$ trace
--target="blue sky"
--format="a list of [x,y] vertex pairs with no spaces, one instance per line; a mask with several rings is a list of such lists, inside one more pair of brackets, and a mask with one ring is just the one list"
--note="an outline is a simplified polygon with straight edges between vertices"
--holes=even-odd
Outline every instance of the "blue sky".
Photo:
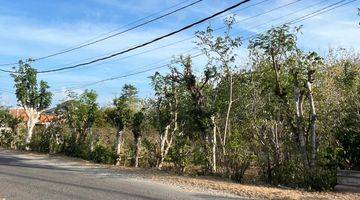
[[[135,1],[115,0],[57,0],[52,1],[38,0],[0,0],[0,63],[16,62],[20,59],[34,58],[50,54],[73,46],[123,26],[128,23],[162,10],[184,1],[185,0],[139,0]],[[73,70],[39,75],[39,79],[47,80],[54,94],[54,104],[64,99],[66,90],[84,84],[118,75],[122,75],[169,63],[166,59],[176,55],[193,53],[197,52],[192,39],[169,46],[138,55],[133,55],[191,37],[195,31],[204,29],[210,24],[215,28],[222,26],[221,21],[224,15],[209,22],[146,47],[110,60],[103,63],[99,63]],[[73,52],[34,63],[32,66],[40,70],[77,63],[87,58],[105,55],[149,40],[212,14],[237,2],[236,0],[202,0],[204,1],[165,18],[119,36]],[[299,46],[305,50],[314,50],[324,55],[331,48],[344,47],[356,51],[360,51],[360,18],[357,14],[357,7],[360,7],[360,1],[358,0],[349,4],[300,23],[304,26],[299,37]],[[235,12],[238,21],[233,30],[233,34],[244,37],[261,32],[274,25],[278,25],[316,10],[340,0],[270,0],[258,5]],[[118,95],[123,84],[130,83],[138,87],[141,97],[152,97],[152,92],[148,77],[155,72],[152,71],[138,75],[94,85],[88,88],[96,90],[99,95],[99,104],[104,105],[109,104],[114,96]],[[0,105],[16,106],[12,79],[8,74],[0,72]],[[297,2],[259,17],[244,21],[240,21],[268,10],[296,1]],[[314,4],[314,6],[292,15],[267,23],[271,20],[295,11],[301,10]],[[246,58],[246,40],[243,45],[238,51],[239,57]],[[263,0],[253,0],[234,10],[236,11]],[[204,58],[200,57],[194,61],[199,72]],[[78,88],[75,92],[81,92],[86,88]],[[7,70],[11,67],[0,67]],[[159,71],[166,71],[165,67]]]

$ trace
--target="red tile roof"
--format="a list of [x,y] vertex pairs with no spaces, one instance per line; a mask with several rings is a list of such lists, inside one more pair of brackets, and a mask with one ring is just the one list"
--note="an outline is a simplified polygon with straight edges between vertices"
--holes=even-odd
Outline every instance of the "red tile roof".
[[[29,120],[24,109],[22,108],[14,108],[9,110],[10,114],[17,118],[21,119],[25,121]],[[54,120],[55,116],[46,114],[42,114],[41,113],[40,118],[38,123],[42,124],[50,122]]]

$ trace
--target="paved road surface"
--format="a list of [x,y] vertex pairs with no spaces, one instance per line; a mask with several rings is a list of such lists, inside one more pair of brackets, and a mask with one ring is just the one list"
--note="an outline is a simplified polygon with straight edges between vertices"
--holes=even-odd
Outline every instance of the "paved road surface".
[[8,200],[19,199],[25,199],[29,200],[34,199],[88,199],[100,200],[115,199],[211,199],[239,199],[234,197],[217,196],[218,194],[203,192],[199,193],[187,192],[178,188],[166,185],[160,183],[136,179],[122,175],[110,170],[92,167],[85,167],[77,162],[50,159],[45,156],[25,153],[17,153],[0,149],[0,200],[4,199]]

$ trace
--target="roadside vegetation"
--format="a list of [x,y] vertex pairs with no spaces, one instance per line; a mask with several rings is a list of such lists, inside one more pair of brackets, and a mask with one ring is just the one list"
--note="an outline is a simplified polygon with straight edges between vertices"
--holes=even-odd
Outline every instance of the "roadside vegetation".
[[7,128],[1,129],[0,146],[15,149],[27,149],[82,158],[99,163],[147,168],[154,168],[173,171],[180,174],[211,175],[228,178],[236,182],[263,183],[320,191],[332,189],[336,183],[336,169],[360,170],[360,58],[358,53],[344,49],[330,50],[326,57],[322,57],[316,52],[307,52],[301,49],[297,39],[302,27],[290,27],[286,25],[275,27],[251,39],[247,47],[249,54],[246,60],[240,58],[239,48],[244,44],[240,37],[232,37],[231,31],[233,19],[224,20],[227,28],[223,34],[217,36],[211,27],[196,33],[196,46],[207,57],[203,66],[194,66],[191,55],[184,55],[177,57],[171,62],[167,73],[156,72],[149,79],[154,91],[154,97],[149,99],[140,99],[136,86],[129,84],[119,86],[120,96],[115,97],[111,106],[101,107],[97,104],[97,91],[86,90],[81,94],[69,92],[68,97],[53,110],[54,118],[48,126],[35,126],[40,116],[51,104],[51,93],[46,82],[37,80],[36,70],[30,67],[31,61],[20,62],[17,72],[13,74],[18,103],[26,112],[28,121],[24,123],[10,115],[6,109],[0,110],[0,125]]

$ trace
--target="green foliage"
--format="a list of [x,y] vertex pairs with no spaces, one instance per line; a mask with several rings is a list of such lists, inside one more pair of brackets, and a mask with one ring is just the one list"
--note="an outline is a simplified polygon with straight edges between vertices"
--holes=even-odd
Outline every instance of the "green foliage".
[[37,73],[35,69],[30,66],[29,61],[24,63],[23,61],[19,61],[19,68],[16,73],[12,75],[14,79],[16,89],[15,93],[19,103],[23,106],[33,108],[40,111],[45,109],[49,107],[51,103],[52,94],[48,91],[50,86],[44,81],[40,81],[40,83],[38,86],[37,79]]
[[68,124],[73,133],[72,137],[77,142],[75,143],[80,143],[85,142],[89,131],[93,126],[99,114],[98,106],[96,102],[97,96],[96,92],[94,91],[85,90],[85,92],[79,96],[74,93],[69,93],[70,100],[64,102],[58,105],[56,111],[61,118]]
[[190,141],[186,138],[180,136],[174,141],[176,141],[173,148],[172,148],[169,156],[171,161],[174,163],[179,173],[184,173],[188,167],[189,167],[192,162],[192,150]]
[[226,163],[228,171],[229,174],[231,179],[235,181],[240,183],[242,182],[245,171],[249,168],[254,159],[254,156],[250,150],[249,146],[241,136],[241,134],[237,133],[233,133],[229,139],[229,143],[227,145],[227,149],[228,149],[226,157]]
[[84,143],[77,144],[76,142],[71,135],[69,135],[65,137],[64,144],[63,153],[68,156],[76,157],[84,159],[89,159],[90,152],[90,148],[89,144]]
[[9,148],[14,144],[16,143],[16,139],[15,135],[17,134],[17,127],[21,121],[21,120],[14,117],[8,112],[9,111],[0,107],[0,128],[2,128],[0,131],[0,146],[4,147],[5,148]]
[[137,100],[137,89],[132,85],[125,84],[122,89],[122,93],[120,97],[119,98],[115,98],[113,101],[114,108],[108,109],[106,111],[106,115],[109,122],[114,125],[117,129],[121,130],[124,129],[125,125],[129,123],[134,112],[135,112]]
[[13,128],[21,122],[21,120],[12,116],[8,111],[9,110],[3,109],[0,107],[0,127],[8,127]]
[[14,139],[13,132],[8,130],[1,130],[0,133],[0,146],[4,148],[10,148],[11,146],[11,144]]
[[43,128],[37,127],[29,145],[31,149],[35,151],[48,153],[50,149],[50,143],[51,135]]
[[340,115],[340,122],[334,129],[336,138],[339,142],[341,151],[338,152],[338,156],[341,158],[340,167],[347,169],[360,170],[360,119],[359,115],[360,111],[360,74],[359,65],[355,65],[347,60],[343,65],[342,72],[340,76],[336,77],[337,84],[342,90],[342,92],[345,97],[341,102],[341,107],[342,115]]
[[339,153],[340,158],[342,158],[341,167],[343,168],[356,170],[360,170],[360,128],[359,123],[360,125],[359,110],[353,110],[346,114],[342,122],[336,131],[336,139],[340,142],[341,146],[341,150]]
[[269,29],[266,33],[258,35],[255,39],[250,41],[249,48],[253,50],[254,49],[262,51],[270,57],[280,57],[283,59],[289,56],[297,51],[297,43],[296,45],[297,39],[296,34],[301,28],[297,28],[292,31],[288,25],[281,25],[283,26],[276,27]]
[[178,82],[178,76],[175,69],[172,69],[172,74],[167,74],[169,75],[164,76],[157,72],[151,77],[151,83],[155,92],[156,99],[152,102],[153,107],[152,120],[153,124],[161,135],[164,131],[166,126],[171,122],[172,112],[177,111],[176,108],[178,101],[176,96],[180,89]]
[[115,164],[116,162],[117,155],[116,154],[110,147],[107,147],[101,144],[97,144],[94,149],[90,154],[89,159],[94,162],[96,163],[111,164]]
[[143,156],[146,163],[145,162],[142,166],[156,167],[157,163],[157,155],[156,150],[157,152],[157,147],[155,143],[151,142],[149,139],[145,138],[144,139],[142,142],[143,147],[144,145],[145,151],[142,155]]
[[[208,174],[215,163],[217,169],[215,175],[225,176],[237,182],[242,182],[247,179],[249,171],[255,171],[251,178],[257,179],[261,176],[261,180],[271,184],[305,188],[309,190],[331,190],[336,181],[336,172],[337,168],[360,170],[360,110],[360,66],[358,54],[346,55],[342,53],[336,56],[331,54],[324,59],[315,52],[304,53],[296,42],[300,28],[292,28],[287,25],[272,28],[266,32],[259,35],[249,43],[249,64],[239,71],[240,63],[236,54],[241,43],[240,37],[232,38],[230,32],[234,19],[229,17],[226,21],[226,32],[217,36],[211,27],[197,33],[197,46],[206,56],[205,66],[196,66],[192,61],[191,56],[183,56],[171,63],[169,73],[163,75],[157,72],[151,77],[151,83],[155,93],[155,98],[143,101],[137,97],[137,89],[131,85],[124,85],[120,97],[115,98],[112,106],[99,110],[97,103],[97,93],[87,90],[81,95],[70,93],[71,100],[61,103],[56,110],[57,121],[44,131],[38,130],[31,143],[32,149],[43,152],[52,151],[101,163],[115,164],[119,155],[123,164],[128,166],[131,159],[143,167],[159,167],[164,160],[166,167],[173,167],[178,173]],[[49,98],[41,99],[36,96],[47,96],[48,87],[43,81],[38,85],[36,79],[36,71],[25,63],[21,63],[20,74],[15,76],[19,102],[24,102],[28,105],[38,105],[42,108],[50,104]],[[0,144],[8,148],[14,140],[21,146],[20,141],[14,137],[21,137],[4,131],[0,138]],[[121,144],[122,150],[121,155],[115,154],[114,144],[119,135],[114,134],[114,129],[124,137]],[[0,110],[0,126],[15,124],[6,113]],[[204,69],[198,73],[193,70]],[[170,147],[167,155],[166,147]]]
[[305,188],[309,189],[307,190],[318,191],[329,191],[333,189],[336,184],[336,170],[333,170],[322,167],[324,166],[319,166],[315,169],[313,169],[312,175],[307,177],[307,179],[305,181]]
[[133,116],[132,121],[132,132],[134,136],[134,138],[138,138],[141,137],[141,133],[142,133],[141,129],[141,125],[143,124],[145,117],[144,113],[142,111],[138,111],[140,112],[136,112]]

